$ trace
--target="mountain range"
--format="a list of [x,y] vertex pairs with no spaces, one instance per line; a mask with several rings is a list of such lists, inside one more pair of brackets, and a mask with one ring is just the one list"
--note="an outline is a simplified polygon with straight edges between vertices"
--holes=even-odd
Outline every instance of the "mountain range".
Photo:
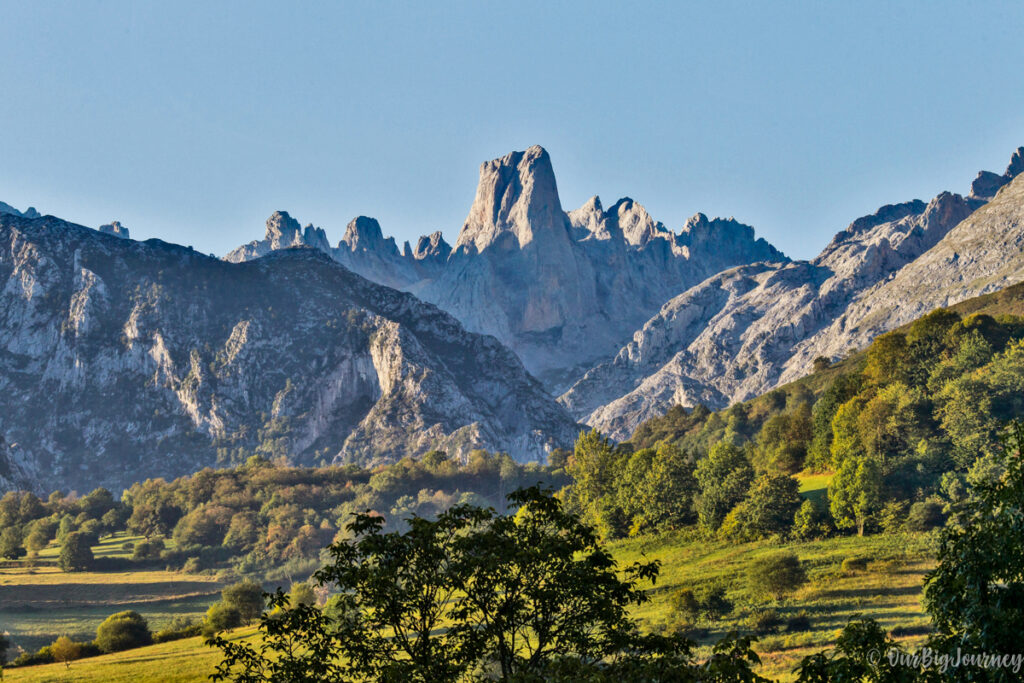
[[519,355],[528,369],[555,394],[568,387],[597,361],[615,352],[668,298],[728,267],[760,261],[786,262],[786,256],[763,240],[755,238],[753,229],[732,219],[713,219],[697,214],[675,233],[653,219],[641,205],[626,197],[605,210],[598,196],[568,214],[562,209],[549,153],[537,146],[482,164],[476,195],[453,248],[437,233],[419,238],[415,250],[407,241],[400,251],[393,237],[385,239],[376,220],[362,216],[351,221],[337,247],[331,248],[323,231],[310,225],[303,229],[286,212],[276,212],[267,222],[265,238],[232,250],[225,259],[236,262],[258,257],[285,246],[303,245],[317,248],[366,278],[413,293],[455,315],[470,330],[495,336]]
[[463,457],[474,447],[505,451],[520,460],[540,459],[555,446],[569,446],[582,423],[620,439],[675,404],[723,408],[808,373],[816,358],[836,359],[925,312],[1024,280],[1024,147],[1015,152],[1005,173],[980,172],[966,197],[945,191],[931,200],[888,204],[839,231],[814,260],[792,261],[737,220],[696,215],[675,231],[627,197],[606,208],[596,196],[574,211],[562,209],[550,155],[537,146],[482,164],[476,193],[453,247],[438,231],[400,247],[373,218],[357,216],[334,247],[323,230],[277,210],[266,222],[264,238],[238,247],[220,260],[156,240],[136,243],[118,221],[94,230],[0,203],[0,298],[0,488],[56,478],[66,486],[111,485],[144,476],[169,476],[257,454],[292,456],[297,462],[380,462],[439,448]]
[[5,487],[121,487],[142,477],[177,476],[211,465],[237,463],[254,454],[289,457],[298,464],[371,463],[441,449],[461,458],[474,448],[508,452],[520,461],[542,459],[554,447],[572,442],[578,426],[497,339],[466,331],[452,316],[410,295],[366,280],[314,249],[283,249],[251,262],[233,264],[157,240],[139,242],[47,217],[27,218],[9,213],[0,216],[0,483]]

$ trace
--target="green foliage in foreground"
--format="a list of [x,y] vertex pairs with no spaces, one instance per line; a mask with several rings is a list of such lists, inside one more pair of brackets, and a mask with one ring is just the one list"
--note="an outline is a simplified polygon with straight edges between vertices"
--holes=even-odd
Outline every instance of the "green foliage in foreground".
[[[413,519],[407,532],[382,533],[380,520],[365,514],[352,523],[353,539],[332,546],[333,562],[316,575],[342,592],[330,611],[290,604],[282,591],[271,600],[276,609],[262,617],[263,640],[258,646],[211,639],[226,654],[214,679],[242,681],[456,681],[477,678],[508,681],[767,681],[753,672],[758,661],[750,639],[731,634],[714,646],[713,655],[702,663],[694,657],[694,645],[678,634],[644,636],[625,608],[649,599],[637,582],[658,577],[658,563],[637,562],[622,575],[592,529],[536,488],[512,494],[519,510],[506,516],[471,506],[453,509],[435,520]],[[939,566],[928,579],[928,606],[938,631],[927,643],[936,660],[908,651],[871,619],[854,619],[842,630],[834,649],[805,656],[795,671],[798,683],[860,682],[891,683],[931,683],[950,679],[998,683],[1017,679],[1020,672],[969,661],[949,667],[963,647],[967,654],[1012,655],[1024,611],[1024,556],[1019,548],[1024,516],[1024,425],[1017,423],[997,459],[1003,474],[972,489],[942,534]],[[780,596],[807,580],[797,556],[783,553],[764,557],[750,568],[751,586]],[[723,596],[682,590],[672,594],[673,608],[692,615],[715,611]],[[808,618],[797,614],[789,627],[806,629]],[[762,621],[779,617],[765,612]]]
[[700,663],[693,658],[693,644],[680,636],[642,635],[626,608],[649,599],[640,584],[657,579],[658,563],[638,562],[620,571],[609,553],[599,543],[594,530],[563,510],[561,502],[535,487],[511,494],[516,512],[505,514],[474,506],[456,506],[433,520],[412,518],[408,531],[384,533],[380,518],[361,514],[349,526],[354,539],[331,546],[332,562],[316,574],[319,581],[341,591],[329,614],[306,604],[291,606],[282,591],[270,599],[274,609],[261,618],[262,641],[256,646],[216,638],[209,641],[226,655],[213,679],[241,681],[418,681],[436,683],[479,677],[508,681],[701,680],[758,681],[750,666],[758,663],[749,638],[732,636],[720,642],[710,660]]
[[972,653],[1011,653],[1020,651],[1021,629],[1024,624],[1024,476],[1024,423],[1018,422],[1012,425],[998,463],[1004,471],[996,481],[980,481],[972,490],[970,495],[956,510],[956,523],[949,524],[943,531],[936,570],[927,577],[926,600],[946,650],[959,646]]

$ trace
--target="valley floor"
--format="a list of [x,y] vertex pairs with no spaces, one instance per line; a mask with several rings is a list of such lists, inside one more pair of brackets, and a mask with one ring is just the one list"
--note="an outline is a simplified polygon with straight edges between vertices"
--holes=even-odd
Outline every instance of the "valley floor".
[[[211,603],[215,601],[222,586],[212,576],[155,570],[63,573],[56,565],[57,547],[53,545],[41,551],[35,567],[0,567],[0,629],[8,631],[13,644],[33,652],[64,634],[78,640],[92,640],[100,623],[112,613],[125,610],[136,610],[147,618],[154,632],[164,627],[176,616],[201,617]],[[126,557],[131,554],[124,546],[142,539],[118,534],[103,539],[93,550],[96,557]]]

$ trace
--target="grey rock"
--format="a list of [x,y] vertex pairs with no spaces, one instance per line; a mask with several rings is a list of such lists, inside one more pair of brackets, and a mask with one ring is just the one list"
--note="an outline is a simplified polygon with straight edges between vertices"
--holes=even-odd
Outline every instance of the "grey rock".
[[[786,257],[762,239],[755,238],[753,229],[732,219],[710,219],[698,213],[677,234],[652,218],[641,204],[624,197],[606,210],[597,196],[568,214],[562,208],[550,156],[543,148],[536,146],[482,164],[475,198],[453,249],[436,232],[419,240],[415,248],[399,251],[392,240],[385,240],[376,221],[361,217],[351,224],[333,257],[354,271],[374,281],[411,292],[455,315],[471,330],[495,336],[518,354],[529,370],[553,390],[565,389],[592,365],[614,353],[667,299],[727,267],[766,260],[784,263]],[[272,248],[267,241],[238,248],[225,258],[234,262],[259,257]]]
[[559,399],[576,417],[616,438],[627,438],[642,421],[661,414],[673,405],[702,403],[716,409],[760,394],[809,372],[816,357],[838,358],[869,343],[874,337],[935,309],[1024,280],[1024,180],[1012,180],[987,205],[984,199],[943,192],[927,204],[917,201],[887,206],[840,231],[815,260],[782,264],[754,264],[724,271],[668,301],[612,359],[593,368]]
[[98,229],[99,232],[126,239],[130,238],[129,230],[116,220],[108,224],[101,225]]
[[[440,448],[459,458],[475,447],[507,452],[520,461],[543,459],[551,447],[571,445],[578,426],[496,339],[467,332],[452,316],[410,295],[365,280],[314,248],[274,250],[264,258],[234,264],[159,241],[112,240],[94,231],[49,217],[35,221],[3,214],[0,221],[0,433],[0,487],[52,488],[54,484],[84,490],[101,485],[115,490],[143,477],[173,477],[218,464],[229,464],[238,448],[291,454],[297,463],[350,462],[372,464]],[[288,241],[290,221],[278,213],[270,239]]]

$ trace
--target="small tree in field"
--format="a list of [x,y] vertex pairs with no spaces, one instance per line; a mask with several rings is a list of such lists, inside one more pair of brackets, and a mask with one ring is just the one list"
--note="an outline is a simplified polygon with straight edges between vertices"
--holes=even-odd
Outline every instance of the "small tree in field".
[[805,583],[807,579],[806,573],[797,556],[789,552],[780,552],[755,560],[749,569],[747,575],[749,587],[752,591],[759,593],[766,593],[779,600]]
[[312,586],[306,582],[292,583],[289,592],[290,605],[294,606],[299,604],[316,605],[317,600],[315,592]]
[[222,590],[222,602],[238,611],[243,623],[247,624],[258,618],[263,611],[266,601],[262,585],[253,581],[243,581],[227,587]]
[[71,662],[80,658],[82,649],[80,643],[75,642],[66,636],[61,636],[49,646],[53,657],[57,662],[64,663],[66,668],[70,668]]
[[828,493],[831,512],[838,528],[856,528],[858,536],[863,536],[867,525],[882,507],[882,485],[883,479],[881,465],[873,457],[850,457],[841,466],[829,484]]
[[94,559],[92,551],[86,536],[79,532],[71,532],[66,537],[62,545],[58,561],[59,566],[63,572],[87,571],[93,567]]
[[152,643],[152,636],[146,620],[136,611],[123,611],[112,615],[103,621],[97,629],[96,644],[103,652],[108,653],[144,646]]
[[204,636],[211,637],[216,633],[221,631],[238,627],[243,624],[243,619],[238,609],[232,605],[219,601],[210,606],[205,616],[201,631]]

